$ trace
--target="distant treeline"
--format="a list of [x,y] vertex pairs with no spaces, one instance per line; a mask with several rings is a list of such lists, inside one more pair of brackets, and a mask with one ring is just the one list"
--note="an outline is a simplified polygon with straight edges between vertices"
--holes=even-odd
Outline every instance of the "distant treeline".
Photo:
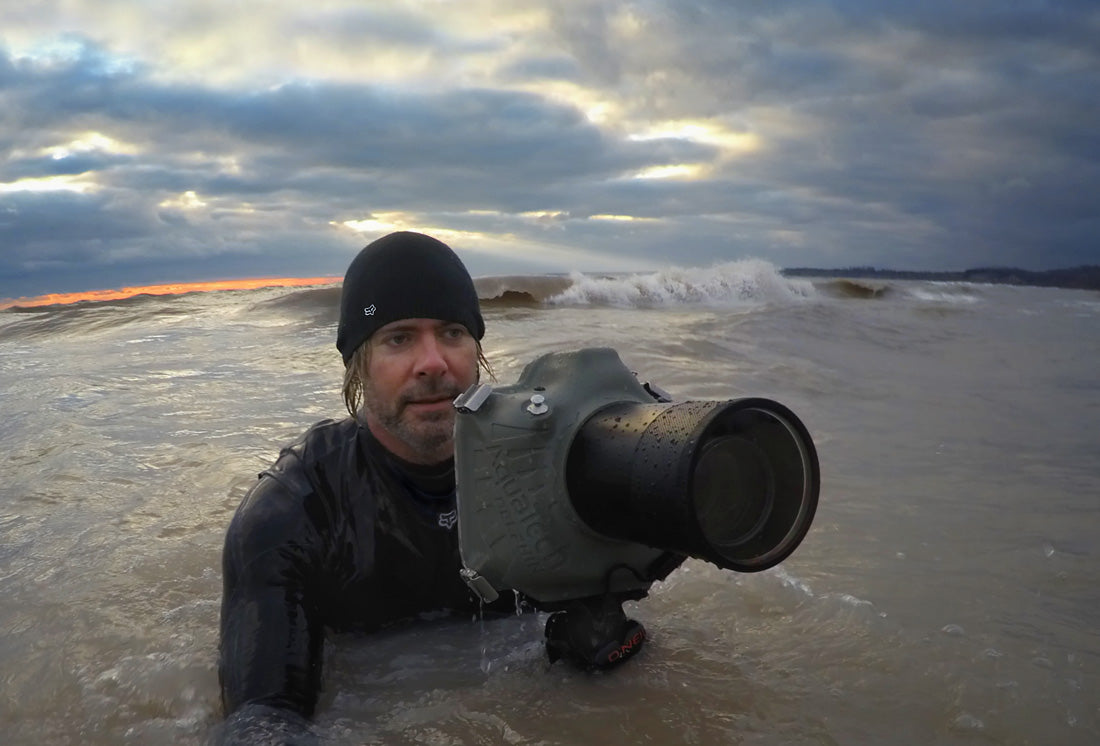
[[986,268],[976,268],[955,272],[912,271],[881,269],[870,267],[852,267],[837,269],[791,268],[781,270],[783,275],[797,277],[831,277],[895,279],[925,281],[949,281],[1100,290],[1100,265],[1086,265],[1080,267],[1041,271],[1032,271],[1015,268],[992,267]]

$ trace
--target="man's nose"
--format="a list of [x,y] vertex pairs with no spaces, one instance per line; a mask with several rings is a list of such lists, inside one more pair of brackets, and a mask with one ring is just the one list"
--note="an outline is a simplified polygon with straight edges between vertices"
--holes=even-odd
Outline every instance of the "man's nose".
[[448,370],[448,365],[439,342],[434,335],[425,335],[418,346],[418,354],[416,362],[416,372],[417,376],[436,377],[443,375]]

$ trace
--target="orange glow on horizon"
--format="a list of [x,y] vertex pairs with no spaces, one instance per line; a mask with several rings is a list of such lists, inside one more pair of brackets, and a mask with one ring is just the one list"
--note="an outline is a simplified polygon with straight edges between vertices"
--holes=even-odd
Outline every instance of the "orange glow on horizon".
[[0,310],[15,307],[36,307],[54,305],[65,305],[83,301],[99,301],[120,300],[143,294],[152,295],[172,295],[199,292],[226,290],[245,290],[269,287],[290,287],[332,284],[342,281],[341,277],[317,277],[313,278],[261,278],[182,283],[175,283],[69,293],[56,293],[27,298],[7,299],[0,299]]

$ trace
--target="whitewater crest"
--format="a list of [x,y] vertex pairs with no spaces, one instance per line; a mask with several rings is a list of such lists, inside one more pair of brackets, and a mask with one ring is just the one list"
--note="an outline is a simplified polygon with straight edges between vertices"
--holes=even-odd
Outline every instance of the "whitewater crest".
[[692,305],[728,307],[793,301],[815,296],[813,284],[806,280],[785,278],[772,263],[760,259],[743,259],[701,268],[671,267],[650,273],[604,276],[591,276],[576,272],[570,275],[571,285],[546,301],[552,305],[606,305],[624,307],[662,307]]

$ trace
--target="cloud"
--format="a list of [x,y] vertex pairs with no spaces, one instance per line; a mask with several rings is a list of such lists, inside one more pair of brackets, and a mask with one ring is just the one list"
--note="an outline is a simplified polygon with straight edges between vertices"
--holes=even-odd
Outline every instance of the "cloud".
[[782,265],[876,265],[920,270],[1006,263],[1039,268],[1098,261],[1095,212],[1089,196],[1100,186],[1100,137],[1096,133],[1100,12],[1090,2],[893,6],[857,2],[744,4],[720,2],[454,2],[263,4],[188,3],[152,13],[133,3],[57,3],[51,12],[0,11],[0,296],[68,289],[92,275],[189,271],[193,280],[230,273],[340,274],[354,250],[389,225],[445,231],[482,271],[624,269],[762,256]]

